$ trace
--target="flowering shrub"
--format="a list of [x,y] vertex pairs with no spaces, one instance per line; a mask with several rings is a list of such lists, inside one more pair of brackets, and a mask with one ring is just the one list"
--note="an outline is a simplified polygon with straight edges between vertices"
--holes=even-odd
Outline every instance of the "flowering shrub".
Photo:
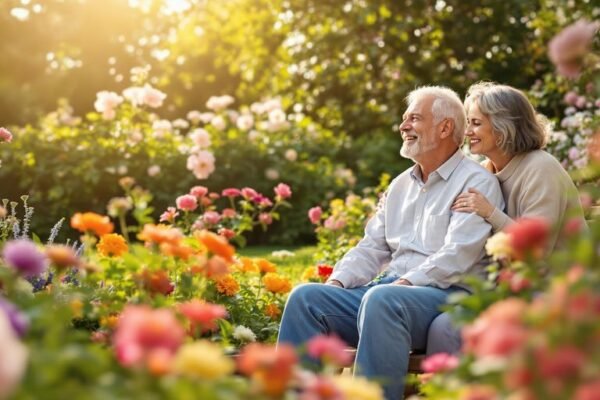
[[[134,86],[127,88],[120,93],[104,91],[98,93],[94,104],[95,112],[87,113],[83,118],[75,116],[67,104],[61,103],[58,110],[41,118],[37,124],[15,129],[16,134],[9,151],[0,150],[4,165],[0,171],[0,185],[8,190],[6,195],[14,197],[21,193],[30,193],[31,202],[45,205],[45,214],[36,220],[37,230],[45,231],[68,210],[85,209],[101,213],[107,200],[119,196],[120,188],[113,183],[123,177],[131,177],[153,194],[157,211],[172,205],[172,194],[185,192],[201,180],[218,193],[232,187],[251,187],[258,192],[267,193],[276,182],[283,181],[293,187],[295,208],[283,211],[286,217],[276,223],[279,241],[288,241],[310,232],[310,226],[303,215],[310,205],[318,201],[322,193],[330,192],[332,196],[353,186],[356,180],[352,172],[339,162],[338,151],[351,145],[347,137],[324,130],[300,112],[287,113],[281,101],[275,99],[233,109],[230,95],[209,98],[206,112],[191,111],[183,118],[168,120],[161,118],[157,113],[167,95],[144,82],[141,77],[133,76]],[[10,140],[9,133],[3,128],[0,142]],[[128,204],[116,202],[115,209],[128,208]],[[268,224],[272,221],[264,214],[261,223]]]
[[[334,264],[363,237],[365,224],[375,211],[378,203],[378,198],[389,183],[390,175],[384,174],[380,179],[380,184],[377,188],[365,190],[366,195],[362,197],[351,193],[344,199],[337,198],[330,201],[328,210],[324,212],[319,206],[311,208],[308,213],[309,220],[314,225],[318,241],[318,250],[314,257],[316,264],[330,265]],[[318,275],[322,278],[328,276],[322,266],[321,271],[314,271],[313,275]],[[310,278],[310,271],[306,277]]]

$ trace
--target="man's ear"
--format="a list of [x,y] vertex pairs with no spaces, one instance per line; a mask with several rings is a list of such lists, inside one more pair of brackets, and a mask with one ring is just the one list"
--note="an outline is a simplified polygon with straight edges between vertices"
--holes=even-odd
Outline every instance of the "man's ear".
[[454,129],[455,125],[454,120],[450,118],[445,118],[441,123],[441,127],[440,138],[444,139],[448,137],[452,136]]

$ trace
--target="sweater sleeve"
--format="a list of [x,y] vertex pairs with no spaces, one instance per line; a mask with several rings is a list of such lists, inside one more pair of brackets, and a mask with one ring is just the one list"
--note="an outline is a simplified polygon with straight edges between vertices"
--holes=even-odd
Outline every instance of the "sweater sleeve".
[[494,233],[503,229],[514,222],[514,220],[510,218],[507,214],[497,208],[496,207],[492,213],[486,220],[492,227]]

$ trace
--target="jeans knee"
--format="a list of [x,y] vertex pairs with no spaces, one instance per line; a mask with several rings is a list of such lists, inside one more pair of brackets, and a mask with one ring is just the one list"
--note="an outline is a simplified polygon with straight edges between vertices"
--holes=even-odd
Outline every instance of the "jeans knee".
[[310,304],[314,304],[316,299],[319,299],[322,295],[323,290],[325,285],[316,283],[307,283],[296,286],[293,289],[288,297],[286,307],[306,306]]

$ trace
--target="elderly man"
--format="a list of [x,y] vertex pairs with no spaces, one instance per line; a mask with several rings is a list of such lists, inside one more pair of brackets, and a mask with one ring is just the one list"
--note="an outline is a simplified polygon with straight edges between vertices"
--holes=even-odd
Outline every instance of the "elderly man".
[[399,129],[404,139],[400,154],[415,161],[416,165],[401,174],[392,181],[376,213],[367,224],[364,238],[339,261],[326,284],[307,284],[299,286],[291,293],[284,311],[278,341],[299,345],[318,334],[335,334],[357,349],[355,371],[370,378],[381,379],[387,399],[398,400],[402,396],[410,349],[425,349],[429,324],[440,312],[439,308],[451,293],[466,289],[461,280],[468,274],[482,274],[485,242],[491,232],[491,226],[476,214],[452,212],[450,208],[456,196],[472,187],[483,193],[499,209],[503,208],[502,196],[497,179],[474,161],[467,159],[459,149],[463,139],[466,117],[461,101],[454,91],[441,87],[422,87],[411,92],[407,98],[408,106]]

